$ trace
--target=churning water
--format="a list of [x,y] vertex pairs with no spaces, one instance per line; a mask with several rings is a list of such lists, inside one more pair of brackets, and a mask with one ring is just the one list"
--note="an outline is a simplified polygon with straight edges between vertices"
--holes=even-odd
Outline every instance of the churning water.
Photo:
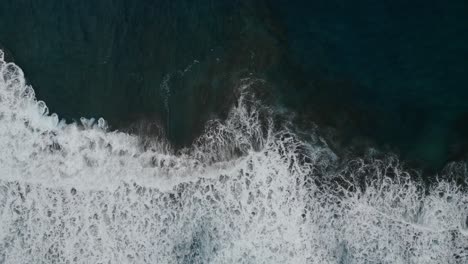
[[282,114],[263,105],[249,86],[260,80],[244,79],[238,81],[239,95],[226,120],[211,120],[206,126],[205,132],[188,148],[174,152],[163,137],[149,141],[134,135],[107,129],[105,120],[82,119],[80,123],[67,124],[55,114],[50,114],[45,103],[36,99],[33,88],[26,84],[22,70],[15,64],[5,62],[0,51],[0,263],[467,263],[468,257],[468,194],[451,179],[466,176],[466,166],[461,163],[452,163],[429,188],[416,181],[392,156],[369,157],[345,161],[340,160],[320,137],[311,134],[309,138],[299,137],[285,118],[276,118]]

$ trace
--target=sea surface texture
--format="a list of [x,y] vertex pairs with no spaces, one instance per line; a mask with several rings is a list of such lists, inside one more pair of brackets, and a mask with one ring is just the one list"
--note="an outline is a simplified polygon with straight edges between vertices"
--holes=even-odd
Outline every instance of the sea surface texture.
[[466,164],[468,145],[468,4],[464,1],[312,1],[230,1],[58,0],[42,1],[24,0],[0,2],[0,263],[390,263],[468,263],[468,169]]

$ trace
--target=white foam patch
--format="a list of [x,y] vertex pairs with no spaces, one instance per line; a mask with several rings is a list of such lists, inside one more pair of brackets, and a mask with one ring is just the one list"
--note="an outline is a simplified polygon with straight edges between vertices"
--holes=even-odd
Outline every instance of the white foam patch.
[[[143,149],[137,136],[107,130],[105,120],[82,120],[82,125],[63,123],[55,114],[49,115],[45,103],[36,100],[33,89],[26,84],[21,69],[12,63],[5,63],[0,53],[0,263],[465,263],[468,259],[467,194],[449,181],[441,181],[428,190],[412,180],[393,157],[383,160],[353,161],[343,170],[334,169],[337,158],[325,145],[301,141],[287,129],[273,129],[270,112],[244,91],[226,121],[212,121],[203,136],[190,148],[176,155],[165,149],[163,140]],[[247,89],[249,82],[244,81],[240,89]]]

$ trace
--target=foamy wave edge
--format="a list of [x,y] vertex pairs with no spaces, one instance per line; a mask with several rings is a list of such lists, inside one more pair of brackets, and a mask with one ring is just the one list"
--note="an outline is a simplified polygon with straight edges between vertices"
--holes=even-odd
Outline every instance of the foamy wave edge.
[[[375,263],[462,263],[468,260],[468,193],[444,176],[430,188],[414,181],[394,157],[352,160],[343,168],[338,167],[335,154],[317,139],[306,143],[285,126],[278,128],[273,124],[272,111],[255,99],[248,89],[254,80],[241,80],[240,97],[225,121],[210,121],[204,134],[189,148],[176,154],[168,148],[164,139],[142,146],[139,136],[108,130],[105,120],[82,119],[80,124],[67,124],[54,114],[49,114],[45,103],[36,99],[33,89],[26,82],[22,70],[13,63],[6,63],[0,50],[0,190],[0,263]],[[454,164],[449,173],[461,173],[464,164]]]

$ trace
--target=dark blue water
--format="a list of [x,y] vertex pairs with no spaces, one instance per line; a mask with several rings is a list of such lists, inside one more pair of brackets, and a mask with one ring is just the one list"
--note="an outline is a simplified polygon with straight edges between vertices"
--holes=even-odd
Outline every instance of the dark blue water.
[[[367,0],[292,1],[272,0],[99,0],[19,0],[0,2],[0,212],[0,263],[465,263],[468,258],[468,38],[468,2],[464,0],[439,1]],[[60,122],[46,107],[68,122]]]
[[[254,77],[266,80],[262,92],[266,101],[285,106],[295,113],[297,126],[306,131],[315,123],[338,153],[347,149],[359,152],[371,146],[398,153],[402,158],[429,169],[438,169],[448,161],[464,159],[468,145],[468,44],[468,4],[464,0],[440,1],[274,1],[119,1],[64,1],[54,0],[43,2],[23,0],[2,3],[0,7],[0,45],[8,52],[9,58],[21,66],[40,99],[46,101],[51,111],[70,121],[83,117],[104,117],[114,129],[137,131],[140,123],[147,124],[153,122],[162,125],[172,143],[178,147],[188,145],[199,134],[207,120],[223,117],[235,100],[234,88],[243,77]],[[157,131],[145,130],[149,135]]]

